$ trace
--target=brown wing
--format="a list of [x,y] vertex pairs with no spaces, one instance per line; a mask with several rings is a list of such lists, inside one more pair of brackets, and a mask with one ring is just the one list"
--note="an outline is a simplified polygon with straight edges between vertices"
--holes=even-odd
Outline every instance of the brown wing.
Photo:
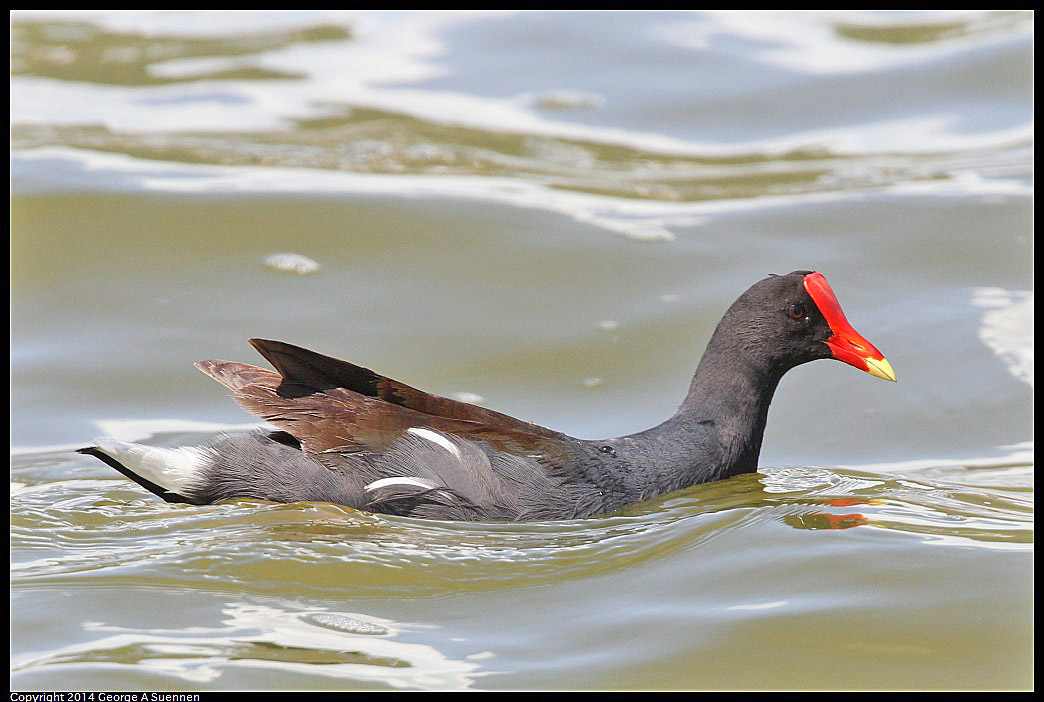
[[297,384],[319,390],[338,387],[429,415],[483,423],[502,429],[520,431],[556,438],[563,437],[561,433],[485,408],[425,392],[362,367],[283,342],[251,338],[250,343],[272,364],[288,384]]
[[312,453],[336,448],[347,451],[383,449],[410,427],[430,427],[472,439],[485,441],[510,453],[528,453],[549,449],[557,442],[569,439],[565,435],[494,411],[424,392],[361,367],[282,342],[252,339],[251,343],[278,369],[279,373],[237,362],[210,360],[197,363],[198,368],[231,389],[238,405],[293,435]]

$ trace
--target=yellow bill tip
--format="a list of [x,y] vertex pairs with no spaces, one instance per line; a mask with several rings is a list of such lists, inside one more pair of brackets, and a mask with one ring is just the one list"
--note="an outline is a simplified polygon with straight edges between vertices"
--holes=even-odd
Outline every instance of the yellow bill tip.
[[893,382],[897,382],[896,375],[890,363],[885,358],[877,359],[865,358],[866,368],[867,372],[876,377]]

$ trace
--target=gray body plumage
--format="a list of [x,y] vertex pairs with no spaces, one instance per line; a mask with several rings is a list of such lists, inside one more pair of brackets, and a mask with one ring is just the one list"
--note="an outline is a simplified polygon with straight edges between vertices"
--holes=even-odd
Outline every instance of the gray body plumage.
[[[507,521],[577,518],[605,511],[603,491],[595,485],[555,476],[536,456],[517,456],[482,450],[480,444],[439,433],[457,449],[457,455],[438,443],[406,431],[384,451],[341,452],[330,450],[317,454],[305,454],[288,436],[278,432],[257,432],[245,435],[223,437],[207,445],[213,458],[201,471],[199,487],[184,495],[189,501],[205,504],[235,497],[251,497],[279,502],[326,501],[374,512],[456,520]],[[585,452],[577,441],[577,456]]]

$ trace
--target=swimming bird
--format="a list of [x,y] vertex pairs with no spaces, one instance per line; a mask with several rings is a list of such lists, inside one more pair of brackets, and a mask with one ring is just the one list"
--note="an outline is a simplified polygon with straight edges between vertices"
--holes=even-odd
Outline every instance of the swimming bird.
[[823,274],[798,270],[786,275],[771,275],[750,287],[728,308],[707,345],[678,412],[655,427],[626,436],[597,440],[581,439],[475,405],[427,393],[357,365],[276,340],[249,340],[275,371],[235,361],[205,360],[195,366],[232,391],[237,404],[274,427],[246,434],[221,436],[203,446],[155,447],[101,438],[78,452],[94,456],[168,502],[201,505],[239,497],[286,503],[304,501],[329,502],[371,512],[446,520],[503,521],[571,519],[607,513],[660,494],[757,470],[769,406],[781,377],[791,368],[818,359],[837,359],[887,381],[897,380],[890,364],[878,350],[851,327]]

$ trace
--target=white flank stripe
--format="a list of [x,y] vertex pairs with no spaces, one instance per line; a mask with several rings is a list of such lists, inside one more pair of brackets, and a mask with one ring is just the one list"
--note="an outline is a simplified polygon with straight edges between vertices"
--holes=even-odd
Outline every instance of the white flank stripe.
[[434,431],[425,428],[413,427],[406,431],[439,445],[453,454],[458,460],[462,458],[459,448],[445,436]]
[[213,457],[207,448],[189,446],[174,448],[153,447],[119,441],[106,437],[94,440],[95,446],[133,472],[171,492],[182,494],[197,484],[202,470]]
[[373,491],[385,486],[396,485],[411,485],[427,489],[432,489],[437,486],[421,479],[412,477],[390,477],[376,480],[365,486],[365,491]]

